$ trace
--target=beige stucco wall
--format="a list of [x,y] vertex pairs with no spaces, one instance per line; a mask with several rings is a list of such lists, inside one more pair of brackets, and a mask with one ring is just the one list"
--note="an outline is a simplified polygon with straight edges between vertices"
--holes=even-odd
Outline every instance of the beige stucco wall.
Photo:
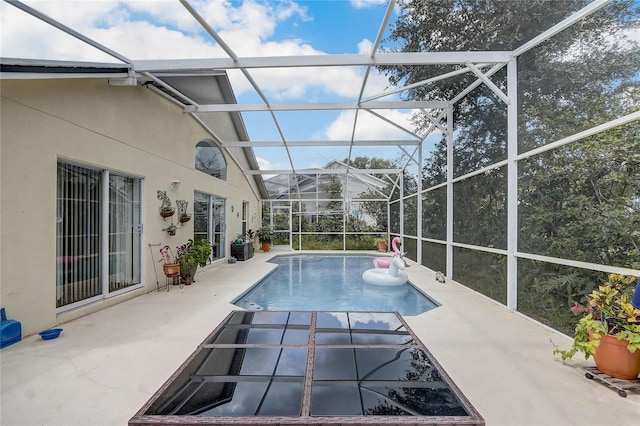
[[[177,246],[193,236],[193,221],[188,222],[171,237],[161,229],[169,225],[158,214],[159,201],[156,196],[156,190],[165,190],[174,204],[176,199],[189,200],[188,212],[193,213],[193,191],[211,194],[227,199],[227,242],[241,231],[241,219],[230,210],[241,211],[242,201],[250,201],[250,215],[259,218],[259,202],[239,167],[227,156],[228,172],[226,182],[194,170],[194,147],[201,139],[212,139],[211,135],[177,105],[143,87],[110,87],[106,79],[55,80],[5,80],[1,81],[0,153],[0,304],[7,309],[8,317],[22,321],[24,337],[70,319],[155,289],[157,285],[153,267],[164,282],[161,265],[158,261],[157,244]],[[91,167],[144,178],[142,268],[144,288],[67,312],[56,314],[56,173],[58,160],[66,160]],[[176,179],[182,181],[179,190],[171,191],[170,182]],[[155,263],[151,258],[149,244],[153,244]],[[258,228],[259,222],[248,226]]]

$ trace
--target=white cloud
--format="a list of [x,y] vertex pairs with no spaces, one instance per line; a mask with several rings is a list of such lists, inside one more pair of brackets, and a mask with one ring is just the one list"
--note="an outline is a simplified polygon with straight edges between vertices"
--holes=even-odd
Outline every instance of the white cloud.
[[[358,120],[355,137],[359,140],[382,140],[403,139],[410,138],[410,135],[385,121],[371,114],[361,112],[358,116]],[[343,111],[336,120],[329,125],[326,131],[326,137],[331,140],[350,140],[354,123],[355,111]],[[392,122],[409,129],[413,129],[411,122],[411,111],[405,112],[396,110],[377,112]]]
[[[86,2],[66,1],[30,2],[35,8],[92,39],[130,59],[170,59],[227,56],[184,7],[176,1],[138,1],[125,2],[99,1]],[[240,3],[222,0],[209,0],[190,3],[237,55],[242,57],[272,56],[320,55],[324,53],[299,39],[272,40],[276,27],[285,20],[294,17],[303,21],[310,19],[305,8],[291,1],[264,3],[251,0]],[[118,62],[111,57],[47,25],[3,2],[2,6],[2,56],[108,62]],[[325,68],[250,70],[251,74],[268,97],[279,102],[300,98],[307,100],[327,97],[356,98],[360,92],[365,68],[347,68],[331,67]],[[241,73],[228,72],[237,97],[241,96],[252,87]],[[387,79],[372,72],[367,83],[365,94],[373,94],[382,91],[387,83]],[[372,43],[366,39],[357,45],[360,52],[371,52]],[[361,6],[372,6],[377,2],[364,2]]]
[[373,42],[367,39],[364,39],[357,45],[358,49],[358,53],[364,54],[368,54],[372,52],[373,48]]
[[275,170],[290,169],[290,165],[287,164],[286,166],[281,163],[274,163],[269,160],[262,157],[256,157],[256,160],[259,166],[260,170]]
[[[32,2],[33,6],[64,24],[130,59],[154,59],[212,57],[227,57],[219,45],[204,31],[186,9],[176,1],[136,1],[124,2],[96,1],[88,2],[51,1],[47,2]],[[222,0],[192,1],[193,6],[233,51],[238,57],[320,55],[324,53],[299,39],[273,40],[275,29],[284,20],[295,17],[303,21],[310,19],[305,8],[291,1],[264,3],[251,0],[240,3]],[[111,57],[71,37],[40,22],[9,5],[2,3],[2,56],[108,62],[118,62]],[[310,100],[329,97],[356,98],[363,84],[364,68],[347,67],[297,69],[251,70],[251,74],[268,97],[278,103],[299,98]],[[240,72],[228,72],[237,97],[251,90],[251,85]],[[386,78],[371,72],[365,93],[372,94],[382,91],[387,83]],[[357,45],[360,52],[370,51],[372,43],[366,39]],[[357,7],[372,6],[376,2],[365,2]]]
[[[30,5],[82,34],[131,59],[168,59],[218,57],[227,57],[226,53],[178,1],[142,0],[124,2],[108,1],[46,1],[24,0]],[[264,2],[252,0],[241,2],[229,0],[191,0],[190,3],[233,51],[239,57],[318,55],[325,54],[299,38],[275,39],[276,29],[286,20],[294,19],[299,23],[312,19],[305,8],[291,1]],[[3,2],[0,5],[0,27],[1,56],[8,57],[110,62],[117,62],[113,58]],[[262,70],[254,69],[249,72],[270,100],[276,102],[300,102],[356,100],[360,93],[364,77],[364,67],[329,67],[319,68]],[[362,113],[359,120],[358,137],[362,139],[384,139],[405,137],[404,133],[375,117]],[[353,112],[343,112],[337,120],[326,127],[326,134],[318,134],[318,126],[309,129],[319,139],[350,139]],[[387,79],[372,68],[364,92],[364,98],[383,91],[388,84]],[[287,157],[268,155],[256,156],[262,170],[290,169]],[[230,69],[229,74],[236,97],[240,98],[253,88],[239,71]],[[373,45],[369,39],[363,39],[357,46],[359,53],[370,53]],[[353,1],[352,6],[357,8],[379,6],[379,1]],[[407,124],[409,113],[391,113],[390,119]],[[313,162],[325,161],[324,156],[316,156]]]
[[357,9],[362,9],[372,7],[377,7],[386,5],[386,1],[384,0],[350,0],[351,6]]
[[[174,58],[201,56],[222,56],[212,41],[189,34],[199,28],[197,23],[178,2],[154,1],[135,1],[127,4],[107,1],[80,2],[74,1],[52,1],[48,2],[29,2],[31,6],[70,28],[122,55],[131,59]],[[88,61],[118,61],[85,43],[3,2],[1,6],[1,16],[2,57],[9,57]],[[153,22],[147,19],[153,17]]]

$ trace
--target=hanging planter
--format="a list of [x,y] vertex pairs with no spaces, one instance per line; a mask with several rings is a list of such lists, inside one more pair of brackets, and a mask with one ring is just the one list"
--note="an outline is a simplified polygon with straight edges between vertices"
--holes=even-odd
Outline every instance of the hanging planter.
[[177,230],[177,226],[172,223],[171,224],[171,225],[166,228],[165,228],[162,230],[168,232],[169,237],[170,236],[174,236],[175,235]]
[[157,190],[157,198],[162,201],[161,206],[159,210],[160,216],[165,219],[174,215],[175,213],[175,208],[171,204],[171,202],[165,191]]
[[160,209],[160,213],[161,217],[165,218],[165,219],[174,215],[175,213],[175,208],[173,207],[161,207]]
[[191,219],[191,214],[187,213],[187,211],[188,201],[184,200],[176,200],[177,207],[178,211],[178,220],[180,224],[183,224],[187,222]]

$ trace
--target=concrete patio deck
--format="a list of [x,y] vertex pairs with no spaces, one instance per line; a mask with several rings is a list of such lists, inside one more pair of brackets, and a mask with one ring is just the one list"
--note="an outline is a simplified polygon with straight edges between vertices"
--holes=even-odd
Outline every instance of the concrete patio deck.
[[[58,339],[46,341],[35,335],[0,351],[1,371],[0,424],[7,426],[32,425],[126,425],[128,421],[194,350],[199,343],[237,306],[228,303],[276,267],[266,261],[275,253],[256,253],[255,257],[248,261],[210,267],[199,272],[193,285],[152,292],[61,325],[64,331]],[[640,394],[632,393],[626,398],[619,397],[615,391],[593,380],[587,380],[581,367],[592,363],[579,360],[564,364],[553,352],[551,340],[562,347],[570,346],[570,339],[547,329],[453,282],[440,283],[435,281],[433,271],[413,264],[407,271],[411,282],[441,304],[438,308],[418,316],[404,318],[490,426],[640,425]]]

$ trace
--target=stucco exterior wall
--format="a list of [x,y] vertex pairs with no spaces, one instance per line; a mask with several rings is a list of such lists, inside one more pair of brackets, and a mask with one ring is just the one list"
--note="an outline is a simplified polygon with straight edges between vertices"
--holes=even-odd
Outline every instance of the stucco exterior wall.
[[[161,230],[169,224],[157,213],[161,203],[156,196],[156,190],[165,190],[174,204],[177,199],[189,200],[188,212],[193,213],[193,193],[198,191],[227,199],[226,242],[241,231],[241,218],[234,213],[241,210],[243,200],[250,203],[249,217],[260,217],[259,202],[239,167],[227,156],[227,182],[194,170],[195,145],[202,139],[213,139],[211,134],[177,105],[143,87],[110,87],[106,79],[60,79],[56,80],[5,80],[1,81],[0,172],[0,302],[7,310],[9,317],[22,322],[24,337],[65,321],[157,288],[154,267],[163,279],[157,244],[175,247],[193,236],[193,221],[188,222],[172,236]],[[60,159],[93,168],[102,169],[143,179],[142,288],[68,312],[56,314],[56,189],[57,163]],[[171,190],[170,182],[179,179],[182,186],[176,191]],[[155,263],[151,258],[149,244],[153,245]],[[257,229],[259,222],[248,226]]]

